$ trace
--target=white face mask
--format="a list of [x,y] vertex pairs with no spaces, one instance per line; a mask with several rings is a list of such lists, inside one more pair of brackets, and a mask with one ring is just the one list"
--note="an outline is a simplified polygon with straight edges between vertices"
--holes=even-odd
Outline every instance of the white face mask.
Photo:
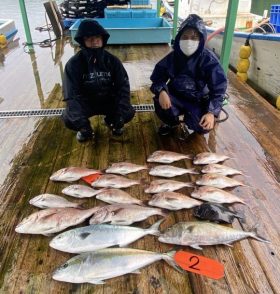
[[179,44],[180,48],[182,51],[186,56],[189,56],[195,53],[199,46],[199,41],[191,40],[180,40]]

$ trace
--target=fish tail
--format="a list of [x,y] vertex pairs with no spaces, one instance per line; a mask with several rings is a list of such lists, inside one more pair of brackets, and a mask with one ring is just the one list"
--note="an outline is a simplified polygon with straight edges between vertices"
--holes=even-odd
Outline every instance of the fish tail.
[[250,236],[255,239],[259,241],[267,243],[271,243],[272,242],[264,238],[258,234],[257,229],[259,226],[259,224],[257,224],[251,229],[251,233],[250,231],[251,235]]
[[190,154],[186,154],[185,157],[186,155],[186,159],[188,159],[193,160],[195,156],[196,155]]
[[189,171],[190,174],[200,174],[200,171],[195,168],[190,168]]
[[161,234],[159,230],[159,228],[160,224],[165,220],[163,219],[160,220],[155,223],[149,228],[147,230],[150,232],[148,233],[152,235],[159,236]]
[[174,258],[174,256],[176,252],[177,251],[174,250],[164,253],[163,258],[169,265],[181,273],[186,273],[175,263]]
[[193,188],[197,186],[196,185],[194,182],[185,182],[185,187],[189,187]]

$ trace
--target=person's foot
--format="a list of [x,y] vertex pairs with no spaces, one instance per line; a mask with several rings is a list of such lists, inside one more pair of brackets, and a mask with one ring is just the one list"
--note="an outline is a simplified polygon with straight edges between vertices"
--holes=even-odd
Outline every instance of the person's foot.
[[171,126],[166,124],[162,124],[158,129],[158,134],[162,136],[167,136],[171,134],[177,127],[178,126]]
[[83,130],[77,132],[76,137],[77,141],[81,143],[84,142],[88,141],[94,138],[94,132],[92,131],[81,131]]

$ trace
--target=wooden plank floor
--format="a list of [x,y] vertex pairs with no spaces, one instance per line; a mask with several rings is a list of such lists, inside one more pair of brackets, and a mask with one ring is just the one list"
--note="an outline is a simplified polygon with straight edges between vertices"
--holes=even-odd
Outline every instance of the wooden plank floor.
[[[170,138],[160,138],[157,133],[159,122],[153,113],[138,113],[133,121],[126,126],[125,133],[121,138],[112,137],[100,118],[93,118],[93,124],[96,134],[96,141],[82,144],[76,142],[74,133],[64,128],[59,118],[43,119],[29,143],[15,161],[13,169],[2,188],[0,199],[0,293],[142,293],[280,293],[280,214],[279,187],[280,172],[280,113],[246,86],[242,85],[230,73],[230,105],[226,107],[231,119],[219,125],[207,136],[192,134],[184,141],[178,139],[178,133]],[[233,247],[221,246],[209,246],[200,251],[184,247],[185,250],[216,259],[223,263],[225,268],[225,277],[217,281],[190,273],[185,275],[180,274],[163,261],[155,263],[143,269],[140,275],[131,274],[109,280],[103,285],[84,284],[80,285],[59,282],[52,280],[51,275],[56,268],[70,258],[70,254],[57,251],[47,246],[51,238],[43,236],[16,234],[14,228],[25,217],[37,210],[28,203],[29,199],[41,193],[49,193],[60,194],[66,183],[56,183],[49,181],[49,176],[58,169],[69,166],[80,166],[104,169],[111,163],[125,160],[143,165],[148,155],[159,149],[195,154],[205,151],[220,152],[233,157],[226,164],[244,171],[248,177],[235,177],[244,181],[252,188],[237,188],[233,191],[248,203],[248,207],[237,203],[234,208],[245,216],[243,222],[235,221],[232,227],[250,231],[257,224],[259,234],[271,241],[271,245],[248,239],[235,243]],[[168,52],[168,46],[118,46],[110,50],[125,62],[148,61],[154,63]],[[134,248],[165,252],[174,247],[159,243],[155,236],[147,236],[130,245]],[[194,220],[191,211],[183,210],[169,215],[161,226],[162,230],[179,221]],[[151,103],[152,96],[147,86],[132,93],[134,103]],[[55,87],[48,100],[50,107],[61,106],[61,87]],[[146,200],[151,197],[143,192],[143,185],[126,189],[135,197]],[[128,176],[148,182],[154,179],[145,171]],[[138,225],[148,227],[159,218],[152,217]],[[85,206],[90,207],[102,203],[93,198],[86,201]],[[185,160],[174,164],[181,167],[191,167],[191,161]],[[196,176],[186,176],[177,177],[178,180],[194,180]],[[188,195],[191,189],[181,190]]]

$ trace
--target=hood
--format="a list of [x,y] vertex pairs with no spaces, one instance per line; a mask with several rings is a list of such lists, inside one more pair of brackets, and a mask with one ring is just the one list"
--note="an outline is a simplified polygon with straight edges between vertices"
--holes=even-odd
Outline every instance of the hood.
[[96,21],[91,19],[86,19],[81,22],[75,37],[75,41],[79,43],[81,47],[84,47],[84,42],[83,38],[86,37],[101,35],[103,38],[103,47],[105,47],[110,36],[108,32]]
[[207,32],[204,24],[202,18],[195,14],[190,14],[183,22],[180,27],[178,32],[175,38],[174,45],[173,47],[175,52],[177,51],[178,53],[183,54],[183,53],[180,48],[179,44],[180,38],[183,32],[186,28],[194,28],[198,30],[200,34],[200,42],[199,47],[197,51],[194,55],[196,55],[200,54],[203,49],[204,48],[207,37]]

